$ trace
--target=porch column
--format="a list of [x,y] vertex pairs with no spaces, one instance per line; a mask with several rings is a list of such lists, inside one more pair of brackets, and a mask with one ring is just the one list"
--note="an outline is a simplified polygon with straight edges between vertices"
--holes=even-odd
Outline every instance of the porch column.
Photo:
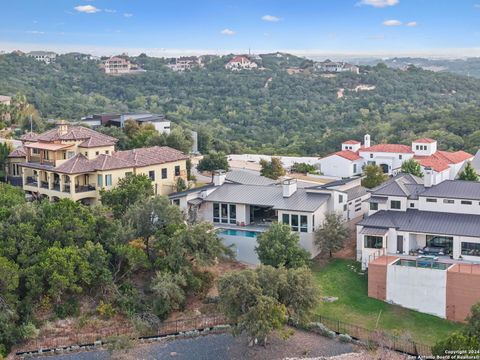
[[411,246],[410,242],[410,238],[411,234],[408,234],[408,235],[404,237],[404,253],[409,254],[411,249],[410,246]]
[[64,176],[66,175],[60,174],[59,177],[60,192],[64,192]]
[[24,167],[21,167],[22,181],[22,185],[25,186],[27,182],[27,178],[26,174],[25,169]]
[[54,189],[53,188],[53,177],[54,179],[53,173],[48,172],[47,174],[48,188],[50,190]]
[[72,175],[70,175],[70,195],[71,193],[72,197],[75,192],[75,184],[76,176]]
[[37,172],[37,188],[39,193],[40,191],[41,184],[42,178],[42,174],[43,172],[39,170]]

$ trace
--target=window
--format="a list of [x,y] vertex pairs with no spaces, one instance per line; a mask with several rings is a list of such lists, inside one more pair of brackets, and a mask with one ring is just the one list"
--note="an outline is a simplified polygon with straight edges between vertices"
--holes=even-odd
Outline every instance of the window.
[[347,211],[347,204],[345,204],[343,208],[343,211]]
[[105,186],[111,186],[112,184],[112,175],[110,174],[106,175],[105,176]]
[[364,248],[366,248],[381,249],[383,246],[383,238],[378,236],[372,236],[366,235],[368,236],[364,236]]
[[226,204],[222,203],[220,208],[221,210],[221,222],[224,223],[228,223],[228,204]]
[[299,220],[299,216],[297,215],[292,214],[291,217],[291,227],[292,231],[298,231]]
[[400,154],[399,157],[400,160],[404,157]]
[[427,197],[426,202],[435,203],[437,202],[437,199],[429,198],[428,199]]
[[419,150],[419,145],[416,145],[416,150]]
[[338,202],[339,200],[339,203],[343,203],[343,195],[339,194],[338,200],[339,198]]
[[134,174],[131,172],[126,172],[125,175],[126,177],[131,176]]
[[99,155],[99,151],[96,151],[95,155],[96,153],[97,157]]
[[217,223],[220,222],[220,204],[218,203],[214,203],[213,206],[213,222]]
[[443,199],[443,203],[446,204],[454,204],[455,201],[451,199]]
[[109,150],[106,150],[105,153],[106,154],[108,155],[109,154]]
[[357,173],[357,164],[353,164],[353,172],[354,174]]
[[230,224],[236,224],[236,205],[234,204],[230,204],[229,207],[229,220]]
[[462,255],[471,256],[480,256],[480,243],[474,243],[466,242],[462,242],[461,247],[461,253]]
[[180,199],[173,199],[172,202],[173,205],[180,206]]
[[152,170],[150,171],[149,172],[149,177],[151,181],[155,181],[155,172],[156,171]]
[[410,203],[410,208],[414,208],[415,206],[415,204],[414,203]]
[[370,205],[370,210],[371,210],[375,211],[378,210],[378,203],[371,202]]
[[315,215],[313,215],[312,218],[312,228],[315,229]]
[[87,158],[88,156],[88,152],[85,152],[84,154]]
[[180,176],[180,166],[178,165],[176,166],[175,167],[175,176]]
[[397,200],[392,200],[390,205],[391,209],[401,209],[401,202]]
[[370,157],[371,158],[373,158],[373,154],[371,152]]
[[282,223],[285,224],[289,225],[290,224],[289,215],[290,214],[284,214],[286,213],[282,214]]
[[97,183],[98,187],[102,187],[103,185],[103,176],[101,175],[97,175]]
[[308,223],[307,216],[305,215],[301,215],[300,218],[300,232],[308,232]]
[[167,172],[167,168],[162,168],[161,173],[161,177],[162,179],[166,179],[168,175]]
[[472,205],[472,201],[462,200],[461,203],[463,205]]

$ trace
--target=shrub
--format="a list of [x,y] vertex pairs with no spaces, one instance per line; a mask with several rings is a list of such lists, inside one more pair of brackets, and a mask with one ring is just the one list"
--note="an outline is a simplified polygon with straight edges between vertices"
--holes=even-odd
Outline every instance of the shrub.
[[207,271],[194,271],[193,276],[195,280],[190,284],[193,291],[195,295],[197,295],[202,299],[206,297],[214,282],[214,276],[211,272]]
[[336,334],[335,333],[335,332],[331,330],[323,324],[318,322],[314,322],[316,323],[312,323],[308,324],[307,328],[311,331],[326,337],[329,338],[334,338]]
[[347,334],[340,334],[339,337],[339,341],[344,343],[348,343],[352,342],[352,337]]
[[29,322],[24,324],[20,327],[20,332],[22,339],[26,340],[33,339],[37,338],[40,332],[33,323]]
[[97,311],[101,317],[108,319],[114,316],[116,311],[115,310],[111,303],[104,303],[102,300],[99,305],[97,307]]
[[73,298],[69,298],[64,302],[56,305],[54,309],[55,313],[58,318],[63,319],[70,316],[78,316],[79,314],[79,304],[78,302],[75,298],[71,297]]

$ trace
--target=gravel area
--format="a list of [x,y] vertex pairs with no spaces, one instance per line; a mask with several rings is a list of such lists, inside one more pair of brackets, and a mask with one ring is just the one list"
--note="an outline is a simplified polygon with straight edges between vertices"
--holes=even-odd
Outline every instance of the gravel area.
[[87,352],[83,352],[54,356],[38,357],[34,359],[41,360],[101,360],[120,359],[129,360],[138,359],[149,360],[164,359],[187,360],[222,360],[229,359],[233,360],[248,359],[256,360],[265,359],[283,359],[287,357],[314,357],[339,355],[353,352],[357,350],[354,345],[342,343],[336,340],[328,339],[315,334],[301,331],[296,331],[290,338],[285,341],[275,337],[270,338],[270,343],[265,347],[261,346],[249,347],[245,336],[234,337],[229,334],[206,335],[193,338],[173,340],[157,343],[139,345],[126,352],[115,352],[111,354],[106,350]]

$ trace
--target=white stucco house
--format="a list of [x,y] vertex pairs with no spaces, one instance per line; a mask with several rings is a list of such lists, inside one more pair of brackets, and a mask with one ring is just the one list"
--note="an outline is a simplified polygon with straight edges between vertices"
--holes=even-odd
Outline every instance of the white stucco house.
[[238,55],[229,60],[225,66],[225,68],[232,71],[249,70],[255,69],[259,67],[258,66],[256,62],[252,61],[246,56],[242,55]]
[[341,151],[330,154],[320,159],[320,170],[325,176],[344,177],[348,177],[361,174],[365,165],[370,164],[375,164],[380,166],[384,172],[390,175],[394,175],[399,172],[403,163],[410,159],[415,159],[420,165],[424,174],[427,167],[432,170],[432,180],[435,185],[445,180],[452,180],[456,178],[466,162],[473,160],[473,155],[463,151],[450,152],[437,150],[437,140],[426,138],[418,139],[412,142],[411,146],[400,144],[381,144],[371,145],[370,135],[365,135],[363,145],[358,141],[354,140],[350,140],[343,142]]

